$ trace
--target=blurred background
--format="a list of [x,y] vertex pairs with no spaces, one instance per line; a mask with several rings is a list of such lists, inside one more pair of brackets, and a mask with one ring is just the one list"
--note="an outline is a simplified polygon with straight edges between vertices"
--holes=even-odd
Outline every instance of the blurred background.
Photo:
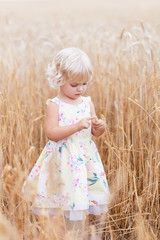
[[144,18],[146,20],[153,20],[158,17],[159,12],[160,8],[160,1],[156,0],[140,0],[142,1],[134,0],[129,1],[125,0],[111,0],[113,1],[105,0],[62,0],[56,1],[58,0],[43,1],[33,0],[35,1],[29,0],[21,0],[17,1],[11,0],[0,0],[0,13],[1,17],[7,14],[14,14],[17,16],[30,19],[41,17],[47,19],[54,16],[61,17],[65,16],[74,19],[74,21],[78,21],[77,17],[84,15],[82,21],[85,19],[90,18],[90,21],[105,20],[109,19],[114,18],[116,19],[120,17],[123,19],[129,18],[128,19]]
[[[45,72],[48,63],[52,61],[57,51],[65,47],[72,46],[79,47],[89,55],[94,68],[94,75],[86,93],[92,97],[98,117],[103,118],[107,125],[105,134],[99,138],[95,140],[101,156],[112,196],[107,216],[102,216],[101,221],[105,227],[101,228],[100,232],[105,240],[160,240],[160,204],[159,200],[160,184],[160,99],[160,0],[154,0],[75,0],[25,1],[21,0],[17,1],[0,0],[0,178],[0,230],[0,239],[15,240],[19,239],[32,240],[57,240],[61,239],[79,240],[73,234],[57,237],[55,229],[61,229],[62,220],[56,220],[53,228],[53,222],[48,218],[38,218],[29,211],[28,205],[24,200],[21,190],[22,185],[39,156],[47,141],[44,129],[44,119],[46,108],[46,100],[55,96],[57,92],[49,87]],[[97,226],[94,221],[90,223],[96,230]]]

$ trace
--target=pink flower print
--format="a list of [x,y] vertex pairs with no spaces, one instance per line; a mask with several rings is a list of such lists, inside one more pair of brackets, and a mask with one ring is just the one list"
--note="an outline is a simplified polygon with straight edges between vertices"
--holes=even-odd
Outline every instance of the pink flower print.
[[62,202],[62,206],[64,206],[64,204],[68,204],[70,199],[68,191],[66,194],[62,194],[61,197]]
[[78,168],[79,167],[75,166],[75,170],[77,173]]
[[85,144],[83,142],[79,142],[81,148],[84,148]]
[[75,188],[78,184],[79,178],[75,179],[74,178],[74,182]]
[[61,197],[63,200],[64,196],[63,193]]
[[82,189],[82,191],[86,196],[87,198],[88,196],[88,186],[89,185],[85,184]]
[[80,120],[76,117],[74,122],[76,123]]
[[81,110],[82,115],[85,111],[84,109],[81,109]]
[[37,194],[36,198],[40,200],[40,199],[44,199],[45,197],[45,195]]
[[79,157],[79,158],[75,155],[71,156],[70,156],[68,160],[67,164],[70,168],[70,171],[73,172],[73,171],[80,172],[81,170],[81,165],[83,164],[83,160]]
[[35,164],[31,172],[30,177],[32,177],[39,176],[39,172],[41,167],[41,165],[38,165],[38,166]]
[[57,170],[61,170],[61,169],[60,165],[57,165],[56,168]]
[[51,147],[47,147],[47,151],[51,151]]
[[40,197],[39,193],[38,195],[37,193],[36,198],[39,199]]
[[85,143],[83,142],[79,142],[79,146],[80,146],[82,152],[84,153],[86,146],[85,148]]
[[98,172],[97,175],[98,178],[102,180],[106,180],[106,175],[104,171],[100,172]]
[[105,176],[105,172],[101,172],[100,175],[101,176]]
[[68,121],[68,124],[71,125],[75,124],[75,120],[72,119]]
[[64,112],[60,112],[59,115],[62,119],[64,115]]
[[54,153],[57,149],[56,146],[53,146],[51,150],[53,152],[54,150]]
[[81,133],[83,130],[79,131],[74,134],[77,136],[81,135]]
[[81,182],[79,181],[80,179],[79,178],[75,178],[72,183],[72,186],[75,192],[76,189],[81,187]]
[[100,172],[100,179],[106,180],[104,179],[106,179],[106,175],[104,171],[102,172]]
[[93,168],[89,163],[87,166],[87,169],[90,173],[93,169]]
[[60,113],[59,111],[59,115],[58,119],[59,121],[63,120],[64,116],[64,112],[62,110]]
[[75,155],[71,156],[70,155],[70,160],[73,160],[75,157]]

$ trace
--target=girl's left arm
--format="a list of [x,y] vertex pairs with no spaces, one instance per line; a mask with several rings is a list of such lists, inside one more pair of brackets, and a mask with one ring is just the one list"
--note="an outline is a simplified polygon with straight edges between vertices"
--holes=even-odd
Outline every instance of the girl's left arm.
[[92,135],[97,137],[103,134],[105,130],[105,125],[106,125],[104,121],[102,119],[98,119],[96,114],[94,106],[91,100],[90,104],[91,114],[92,117],[96,117],[96,119],[93,119],[92,122]]

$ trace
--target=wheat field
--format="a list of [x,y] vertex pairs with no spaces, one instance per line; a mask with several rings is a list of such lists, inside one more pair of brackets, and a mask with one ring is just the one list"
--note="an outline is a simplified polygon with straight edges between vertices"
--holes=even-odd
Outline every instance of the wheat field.
[[[39,217],[30,212],[21,192],[21,188],[24,181],[40,154],[47,141],[44,130],[44,119],[47,99],[55,96],[56,92],[49,87],[45,73],[48,64],[60,49],[71,46],[79,47],[88,54],[91,59],[94,69],[93,79],[88,88],[86,95],[90,95],[95,105],[97,115],[106,121],[106,131],[101,137],[95,140],[102,159],[111,193],[111,199],[108,213],[99,217],[97,223],[92,216],[87,225],[93,236],[98,230],[105,240],[160,240],[160,24],[158,18],[158,12],[160,5],[157,1],[146,1],[137,8],[136,1],[129,8],[129,3],[124,0],[118,5],[118,1],[113,1],[109,6],[109,1],[87,1],[77,1],[78,5],[72,0],[64,2],[56,0],[36,3],[0,3],[0,138],[0,224],[0,240],[22,240],[61,240],[79,240],[76,230],[67,231],[64,224],[64,219],[59,217],[50,218],[49,216]],[[84,239],[87,239],[87,231],[84,229]]]

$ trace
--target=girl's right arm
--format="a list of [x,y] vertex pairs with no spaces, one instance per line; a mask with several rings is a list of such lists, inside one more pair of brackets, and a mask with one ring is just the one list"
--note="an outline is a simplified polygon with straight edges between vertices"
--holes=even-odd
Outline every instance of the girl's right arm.
[[72,125],[63,126],[59,126],[58,123],[58,110],[59,108],[57,104],[53,102],[50,102],[47,106],[46,114],[45,119],[45,128],[46,136],[47,136],[49,140],[56,141],[61,140],[75,133],[80,130],[89,128],[90,124],[90,120],[94,119],[94,117],[85,118],[81,120],[77,123]]

